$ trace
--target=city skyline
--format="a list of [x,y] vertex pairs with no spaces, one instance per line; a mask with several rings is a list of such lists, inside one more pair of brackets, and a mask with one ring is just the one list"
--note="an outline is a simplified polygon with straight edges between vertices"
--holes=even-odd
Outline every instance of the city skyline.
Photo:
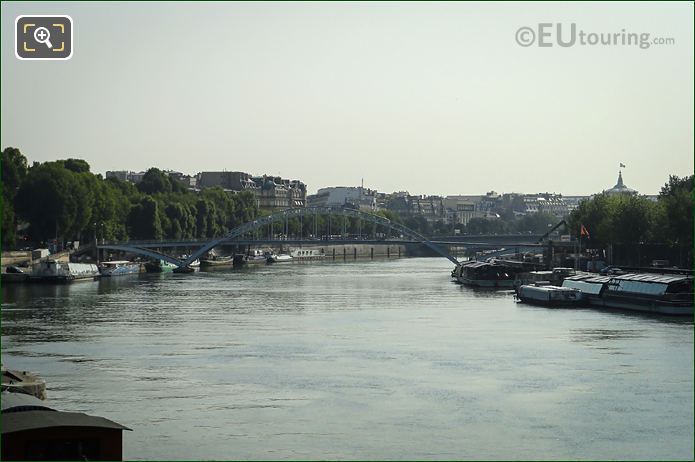
[[[2,147],[18,147],[30,162],[72,157],[85,159],[96,173],[125,169],[143,171],[152,166],[186,172],[236,170],[300,179],[314,192],[326,186],[366,184],[382,192],[406,190],[413,194],[478,194],[486,192],[554,192],[569,195],[591,195],[614,185],[621,162],[627,185],[643,194],[657,194],[670,175],[687,176],[693,174],[693,6],[687,3],[503,5],[476,3],[339,4],[129,3],[66,3],[2,3]],[[19,14],[69,14],[74,20],[74,56],[68,61],[36,62],[16,60],[12,49],[14,20]],[[672,45],[649,47],[604,46],[564,48],[521,47],[513,37],[518,28],[544,22],[575,24],[587,31],[647,33],[676,40]]]
[[[549,194],[560,195],[570,197],[588,197],[592,195],[600,193],[613,187],[613,185],[608,185],[600,190],[589,194],[567,194],[560,191],[535,190],[523,191],[500,190],[490,189],[483,191],[469,193],[441,194],[437,192],[428,191],[424,192],[413,192],[402,189],[395,189],[391,191],[387,191],[371,185],[364,185],[362,181],[356,184],[339,184],[314,186],[305,184],[301,178],[291,177],[282,177],[282,175],[274,175],[267,173],[253,173],[243,172],[236,170],[216,170],[215,172],[226,172],[230,173],[235,172],[241,173],[255,177],[280,177],[286,180],[303,182],[307,188],[307,195],[316,195],[321,189],[342,188],[357,188],[362,187],[366,190],[385,194],[408,193],[413,196],[439,196],[444,197],[485,195],[492,192],[500,194],[524,194],[528,195]],[[105,171],[103,175],[106,179],[111,176],[125,181],[121,174],[131,174],[138,178],[137,180],[128,179],[126,181],[137,182],[146,171],[134,171],[125,169]],[[197,172],[193,173],[177,171],[170,169],[155,167],[166,173],[172,173],[181,174],[186,177],[199,178],[204,173],[210,172]],[[622,175],[622,171],[626,168],[624,164],[620,164],[621,166],[618,176]],[[652,196],[656,194],[649,194],[638,191],[638,194]],[[618,178],[616,175],[616,182]]]

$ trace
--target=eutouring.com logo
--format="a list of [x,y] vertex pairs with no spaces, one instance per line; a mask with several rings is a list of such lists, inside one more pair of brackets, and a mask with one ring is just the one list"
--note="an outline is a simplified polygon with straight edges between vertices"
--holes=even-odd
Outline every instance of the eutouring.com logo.
[[587,32],[577,28],[576,23],[565,24],[559,23],[540,23],[533,27],[525,26],[518,28],[515,36],[517,43],[523,47],[529,47],[533,45],[540,47],[562,47],[567,48],[577,46],[634,46],[643,49],[647,49],[654,45],[675,45],[675,38],[656,37],[652,38],[650,33],[638,33],[628,32],[624,29],[618,32]]

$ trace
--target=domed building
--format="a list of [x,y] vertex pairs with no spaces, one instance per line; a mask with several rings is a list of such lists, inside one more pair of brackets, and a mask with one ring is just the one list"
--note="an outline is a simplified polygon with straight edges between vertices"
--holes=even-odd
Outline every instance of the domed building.
[[635,190],[628,187],[624,184],[621,171],[619,171],[618,179],[616,185],[609,189],[603,192],[611,196],[616,195],[620,195],[624,194],[631,195],[637,195],[638,191]]

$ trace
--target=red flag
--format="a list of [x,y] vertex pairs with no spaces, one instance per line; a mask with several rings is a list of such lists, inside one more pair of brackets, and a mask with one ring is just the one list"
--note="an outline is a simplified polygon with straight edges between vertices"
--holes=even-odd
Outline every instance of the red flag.
[[590,235],[588,231],[584,225],[582,224],[581,223],[580,234],[581,236],[585,236],[588,238],[590,238]]

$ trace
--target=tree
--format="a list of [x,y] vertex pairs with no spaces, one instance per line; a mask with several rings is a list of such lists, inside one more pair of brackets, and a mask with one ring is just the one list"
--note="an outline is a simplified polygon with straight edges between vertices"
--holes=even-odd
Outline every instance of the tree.
[[13,198],[21,183],[26,176],[28,171],[26,157],[22,155],[19,149],[11,147],[7,147],[2,152],[2,174],[3,194],[7,191],[12,193]]
[[576,238],[579,234],[581,225],[584,225],[590,233],[592,245],[598,248],[606,246],[615,241],[616,233],[613,228],[611,217],[614,211],[614,201],[606,193],[596,195],[589,200],[582,201],[577,208],[570,215],[567,220],[570,232]]
[[145,196],[140,203],[133,206],[128,217],[128,222],[131,236],[136,239],[146,239],[157,240],[162,239],[163,235],[161,223],[158,211],[158,202],[151,197]]
[[3,205],[2,222],[2,243],[3,247],[10,247],[15,245],[17,220],[16,219],[14,203],[18,189],[27,174],[27,160],[17,148],[9,147],[2,151],[1,167],[2,169],[2,187],[3,191],[2,196]]
[[654,204],[642,196],[615,196],[610,199],[612,212],[610,216],[611,240],[612,243],[628,244],[639,244],[645,241],[654,223]]
[[60,162],[63,162],[65,168],[76,173],[86,173],[90,171],[90,167],[88,163],[84,160],[80,159],[69,158]]
[[154,167],[147,170],[141,181],[137,185],[137,189],[141,192],[150,195],[160,193],[168,193],[172,192],[172,185],[169,176],[160,170]]
[[663,231],[666,239],[670,242],[681,246],[685,246],[692,249],[693,237],[693,176],[682,178],[671,175],[669,180],[662,188],[657,201],[662,208],[661,222]]
[[36,164],[30,169],[17,194],[16,202],[20,217],[30,223],[30,235],[36,240],[44,240],[57,236],[68,239],[79,238],[82,231],[90,222],[92,214],[93,194],[89,187],[88,173],[78,174],[66,169],[61,162],[49,162],[41,164]]

